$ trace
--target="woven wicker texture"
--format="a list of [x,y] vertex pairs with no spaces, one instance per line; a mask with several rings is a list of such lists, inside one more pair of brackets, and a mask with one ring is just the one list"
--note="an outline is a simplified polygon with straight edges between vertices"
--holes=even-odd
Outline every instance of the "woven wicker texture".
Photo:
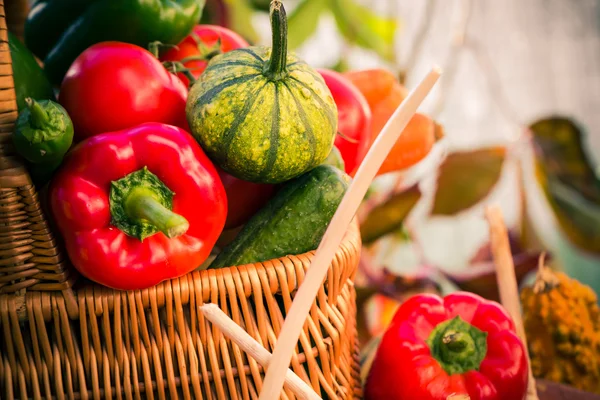
[[[0,327],[2,331],[0,346],[0,392],[7,398],[120,398],[249,399],[258,397],[263,377],[262,368],[207,322],[197,308],[205,302],[215,303],[271,352],[297,287],[310,263],[312,253],[241,267],[195,272],[142,291],[119,292],[90,284],[77,290],[78,314],[74,319],[69,317],[63,296],[58,293],[27,292],[24,302],[14,295],[0,295]],[[355,294],[352,281],[358,262],[360,242],[357,226],[353,225],[339,250],[300,337],[298,350],[292,362],[292,369],[326,399],[351,399],[360,397],[355,318]],[[283,399],[294,399],[292,393],[286,390]]]
[[[0,21],[0,293],[18,292],[24,289],[44,291],[66,290],[72,283],[68,271],[40,206],[35,189],[21,160],[15,155],[11,143],[11,135],[17,115],[15,94],[12,77],[11,58],[8,43],[6,19],[2,17]],[[10,0],[11,7],[20,11],[16,0]],[[4,17],[4,11],[0,0],[0,13]]]
[[[18,35],[24,21],[26,0],[8,0],[6,12],[16,12],[5,19],[4,1],[0,0],[0,399],[50,398],[63,399],[93,398],[144,399],[252,399],[258,397],[263,377],[262,368],[208,322],[198,309],[205,302],[215,303],[271,352],[296,290],[312,260],[312,253],[233,268],[195,272],[142,291],[114,291],[76,277],[65,263],[25,167],[12,149],[10,137],[17,116],[10,55],[7,44],[7,18]],[[305,325],[291,368],[326,399],[356,399],[361,397],[357,352],[355,294],[353,280],[358,264],[361,244],[357,225],[353,224],[338,251]],[[286,388],[282,399],[296,398]]]

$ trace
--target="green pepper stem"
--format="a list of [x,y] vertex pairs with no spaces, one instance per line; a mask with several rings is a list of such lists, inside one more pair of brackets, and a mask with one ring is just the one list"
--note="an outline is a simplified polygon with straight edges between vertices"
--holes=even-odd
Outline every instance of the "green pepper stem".
[[436,326],[430,335],[427,341],[430,348],[431,354],[448,374],[461,374],[473,370],[477,370],[485,357],[487,352],[487,333],[480,330],[457,316],[454,319],[446,321]]
[[460,352],[466,349],[467,347],[474,346],[473,339],[469,335],[462,332],[454,331],[447,331],[442,338],[442,342],[441,346],[445,347],[447,352]]
[[38,102],[31,98],[26,98],[25,100],[27,108],[29,109],[30,113],[29,121],[31,126],[34,128],[41,129],[45,127],[49,121],[49,115]]
[[189,228],[189,222],[183,217],[173,212],[161,204],[155,197],[152,191],[143,187],[132,189],[125,201],[124,208],[128,217],[135,220],[144,220],[155,226],[158,230],[162,232],[169,238],[173,238],[184,234]]
[[282,79],[287,73],[287,67],[286,63],[287,59],[287,24],[286,13],[282,3],[280,0],[272,0],[270,7],[270,17],[272,33],[272,50],[270,59],[268,63],[265,73],[270,79],[277,80]]

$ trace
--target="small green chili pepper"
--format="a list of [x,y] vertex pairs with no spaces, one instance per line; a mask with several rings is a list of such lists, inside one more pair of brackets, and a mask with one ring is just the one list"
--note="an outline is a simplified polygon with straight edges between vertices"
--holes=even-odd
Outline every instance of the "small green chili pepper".
[[36,101],[27,97],[26,106],[20,113],[16,123],[16,128],[12,138],[15,148],[20,155],[33,164],[58,165],[72,144],[74,131],[71,120],[65,109],[55,102],[48,100]]

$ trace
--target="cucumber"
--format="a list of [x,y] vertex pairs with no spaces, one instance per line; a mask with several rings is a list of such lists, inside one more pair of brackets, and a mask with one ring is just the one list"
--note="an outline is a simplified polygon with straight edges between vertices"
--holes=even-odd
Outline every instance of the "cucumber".
[[298,255],[317,248],[329,224],[349,185],[350,177],[338,169],[330,165],[320,165],[312,170],[286,183],[270,201],[267,205],[252,217],[236,237],[217,257],[209,268],[220,268],[264,261],[290,255]]
[[333,147],[330,153],[327,158],[322,164],[332,165],[333,166],[343,171],[345,170],[345,164],[340,151],[339,150],[336,146],[333,146]]

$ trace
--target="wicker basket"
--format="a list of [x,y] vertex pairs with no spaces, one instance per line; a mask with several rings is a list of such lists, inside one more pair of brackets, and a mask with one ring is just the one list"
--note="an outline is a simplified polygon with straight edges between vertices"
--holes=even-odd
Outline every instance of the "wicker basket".
[[[11,147],[10,137],[17,114],[3,0],[0,2],[0,398],[125,398],[246,399],[257,398],[264,375],[261,367],[205,320],[197,308],[205,302],[215,303],[271,352],[286,313],[314,254],[310,253],[239,267],[195,272],[142,291],[115,291],[79,278],[71,268],[45,217],[30,177]],[[360,398],[360,391],[355,320],[355,291],[352,283],[357,266],[361,244],[357,224],[353,224],[338,251],[304,328],[292,365],[293,370],[325,398],[338,399]],[[16,5],[17,0],[9,0],[6,7],[20,12],[10,18],[11,27],[22,27],[23,7]],[[281,398],[291,399],[295,396],[286,388]]]

